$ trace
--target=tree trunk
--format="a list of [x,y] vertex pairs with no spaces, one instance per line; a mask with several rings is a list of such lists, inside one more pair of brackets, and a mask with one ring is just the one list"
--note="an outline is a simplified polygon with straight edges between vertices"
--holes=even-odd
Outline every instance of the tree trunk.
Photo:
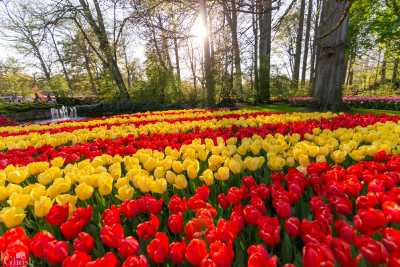
[[[326,111],[326,110],[337,111],[341,109],[342,105],[342,88],[345,78],[346,69],[345,50],[345,46],[348,27],[348,15],[341,24],[340,21],[349,3],[348,1],[337,2],[336,0],[326,0],[324,3],[322,8],[321,21],[318,32],[318,43],[317,62],[315,88],[315,96],[318,101],[319,106],[321,110]],[[320,36],[324,36],[335,28],[340,23],[339,27],[324,38],[321,39]]]
[[67,70],[63,59],[59,50],[56,42],[54,38],[54,33],[49,29],[50,36],[52,41],[59,61],[62,67],[62,69],[65,79],[67,83],[69,92],[68,93],[71,98],[73,94],[73,86]]
[[314,35],[312,47],[311,64],[310,62],[311,67],[310,72],[310,95],[314,95],[315,89],[315,73],[316,65],[317,45],[317,38],[320,18],[321,10],[322,0],[317,0],[316,16],[314,24]]
[[383,58],[381,69],[381,79],[380,77],[381,83],[384,83],[386,80],[386,72],[387,64],[386,53],[384,53]]
[[[236,1],[235,0],[231,0],[230,9],[225,6],[225,11],[228,22],[230,28],[234,62],[235,69],[234,76],[233,89],[235,95],[242,99],[243,97],[242,77],[241,64],[241,59],[238,39],[237,26],[238,21],[237,20],[237,14]],[[224,4],[227,5],[227,3]]]
[[393,69],[392,78],[392,83],[396,83],[398,78],[398,70],[400,61],[399,57],[396,57],[394,61]]
[[305,44],[304,50],[303,61],[302,71],[301,86],[304,87],[305,85],[306,74],[307,68],[309,48],[310,41],[311,23],[312,14],[313,6],[313,0],[309,0],[308,5],[308,9],[306,25]]
[[[207,96],[207,104],[212,107],[215,103],[215,84],[214,80],[213,61],[211,55],[211,51],[209,35],[208,33],[204,38],[203,48],[204,56],[204,67],[206,84]],[[208,24],[208,15],[207,11],[206,0],[199,0],[200,8],[200,12],[205,28],[205,29],[209,29]]]
[[260,93],[258,96],[258,102],[261,103],[265,102],[269,102],[270,98],[270,66],[271,44],[271,34],[272,12],[272,0],[263,0],[261,10],[263,11],[260,17],[260,35],[259,54],[260,61],[259,78],[260,82],[259,84],[260,88]]
[[176,66],[177,84],[177,88],[180,93],[181,90],[181,74],[180,67],[179,52],[178,41],[175,33],[173,40],[174,44],[175,62]]
[[305,4],[305,0],[301,0],[298,29],[296,40],[295,60],[294,65],[293,82],[293,86],[296,90],[298,86],[298,85],[300,70],[301,56],[302,44],[303,34],[304,22]]
[[[129,99],[129,94],[125,84],[120,70],[116,59],[114,53],[113,48],[110,44],[107,33],[105,28],[103,16],[100,7],[98,0],[92,0],[96,11],[96,17],[92,15],[90,8],[85,0],[78,0],[81,5],[83,13],[87,21],[96,37],[99,44],[99,50],[101,51],[102,55],[98,52],[97,53],[102,61],[105,68],[107,68],[119,91],[119,97],[121,100],[125,100]],[[88,42],[91,42],[86,33],[84,29],[79,24],[78,26]],[[95,48],[93,44],[90,43],[91,47]]]
[[259,83],[258,56],[258,26],[257,11],[258,13],[257,3],[253,0],[252,3],[253,11],[255,11],[252,15],[253,31],[254,39],[254,55],[253,53],[254,68],[253,73],[254,71],[254,83],[255,98],[256,102],[258,98],[257,96],[260,95],[259,88]]

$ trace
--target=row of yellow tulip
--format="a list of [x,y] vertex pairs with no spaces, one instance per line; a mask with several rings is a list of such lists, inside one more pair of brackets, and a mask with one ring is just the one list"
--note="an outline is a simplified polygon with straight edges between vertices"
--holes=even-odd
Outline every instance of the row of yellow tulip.
[[7,132],[14,133],[30,131],[39,131],[56,129],[70,127],[76,127],[83,126],[87,127],[102,124],[129,123],[142,121],[163,120],[167,119],[194,118],[202,116],[217,116],[229,114],[239,114],[251,112],[256,112],[249,110],[233,110],[233,111],[225,109],[219,110],[193,109],[174,111],[174,110],[158,112],[151,112],[137,113],[133,115],[118,115],[114,116],[81,121],[68,121],[52,124],[45,125],[35,124],[12,126],[0,127],[0,132]]
[[24,167],[9,166],[0,173],[0,202],[3,207],[0,213],[0,220],[9,228],[23,223],[27,207],[32,207],[36,217],[45,217],[54,201],[60,204],[69,203],[72,212],[78,200],[89,201],[95,193],[108,199],[121,200],[133,198],[136,190],[143,193],[149,192],[161,194],[173,188],[180,190],[187,188],[190,181],[211,185],[216,181],[226,181],[237,174],[250,173],[267,167],[271,170],[280,170],[286,167],[296,167],[303,172],[310,161],[325,161],[330,159],[339,164],[348,158],[358,161],[381,150],[395,154],[400,153],[400,123],[386,122],[363,127],[357,127],[349,129],[340,128],[335,131],[315,129],[302,140],[298,134],[286,135],[268,135],[264,138],[256,135],[240,140],[232,137],[225,142],[221,137],[215,145],[211,139],[195,140],[190,144],[181,146],[179,150],[168,147],[163,152],[146,149],[139,150],[133,155],[123,157],[119,156],[102,155],[90,160],[86,160],[64,166],[63,158],[56,158],[49,162],[36,162]]
[[257,126],[268,123],[283,123],[303,121],[311,119],[331,118],[337,115],[330,113],[287,113],[285,114],[261,115],[256,117],[246,118],[241,117],[237,119],[232,118],[200,120],[179,122],[175,122],[171,123],[163,121],[142,125],[138,127],[131,125],[114,126],[108,129],[104,126],[91,129],[80,129],[69,132],[63,132],[55,134],[46,133],[42,134],[36,132],[25,135],[7,136],[0,139],[0,150],[21,149],[25,149],[30,146],[37,147],[48,145],[55,147],[69,143],[74,144],[79,144],[89,142],[98,139],[114,139],[131,135],[136,136],[144,134],[147,135],[158,133],[172,133],[189,132],[196,128],[205,129],[213,129],[226,128],[234,126],[240,127]]

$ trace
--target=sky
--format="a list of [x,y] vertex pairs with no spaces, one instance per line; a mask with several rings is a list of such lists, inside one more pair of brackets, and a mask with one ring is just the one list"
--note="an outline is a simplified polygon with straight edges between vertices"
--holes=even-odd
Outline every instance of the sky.
[[[40,68],[39,64],[35,58],[31,56],[27,56],[20,53],[15,49],[15,43],[5,40],[7,39],[1,36],[8,32],[0,25],[0,62],[4,62],[11,57],[17,59],[24,68],[24,71],[32,75],[36,73],[40,73]],[[139,62],[144,63],[145,57],[145,50],[144,41],[136,36],[133,36],[128,47],[128,56],[130,60],[137,59]],[[285,52],[280,48],[276,41],[272,41],[272,47],[274,52],[271,56],[271,63],[279,67],[281,74],[288,74],[284,66],[287,65],[287,60],[285,56]],[[202,46],[202,38],[204,37],[205,31],[200,20],[197,18],[190,33],[196,36],[192,41],[199,50]],[[190,70],[187,62],[183,62],[181,69],[183,79],[190,79]],[[284,12],[288,5],[288,1],[284,1],[280,11],[274,15],[275,18],[279,17],[280,13]],[[57,71],[60,71],[59,67]]]

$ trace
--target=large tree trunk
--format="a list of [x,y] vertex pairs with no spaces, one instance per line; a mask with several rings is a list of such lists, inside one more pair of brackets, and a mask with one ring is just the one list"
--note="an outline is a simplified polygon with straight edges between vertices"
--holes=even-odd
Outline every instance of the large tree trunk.
[[[213,61],[211,55],[211,51],[209,35],[208,33],[204,38],[203,48],[204,56],[204,67],[206,84],[207,96],[207,103],[210,107],[211,106],[215,104],[215,84],[214,80]],[[200,12],[204,25],[206,29],[209,29],[208,24],[208,16],[206,2],[205,0],[199,0],[200,8]]]
[[253,0],[252,3],[253,8],[252,21],[253,25],[254,45],[254,50],[253,59],[254,71],[253,69],[254,75],[254,83],[255,99],[257,102],[257,96],[260,95],[259,88],[259,83],[258,56],[258,24],[257,13],[258,11],[257,4],[258,3]]
[[260,86],[259,91],[258,100],[257,102],[261,103],[265,102],[269,102],[270,98],[270,66],[271,44],[271,34],[272,12],[272,0],[263,0],[261,9],[262,13],[260,16],[260,33],[259,56],[260,60],[259,79],[260,80],[259,85]]
[[295,60],[294,63],[293,83],[293,87],[297,89],[298,85],[300,71],[301,55],[302,46],[303,34],[304,22],[305,4],[305,0],[301,0],[301,4],[300,8],[299,19],[298,30],[296,40]]
[[[83,13],[87,21],[96,37],[99,44],[99,50],[101,51],[101,55],[98,50],[97,53],[100,57],[104,66],[109,72],[111,77],[114,81],[116,85],[119,90],[119,98],[125,100],[129,99],[129,94],[125,84],[114,53],[113,48],[110,43],[108,37],[105,27],[103,17],[98,0],[93,0],[93,4],[95,8],[96,12],[96,17],[94,17],[90,9],[90,8],[85,0],[78,0],[82,7]],[[91,45],[91,47],[95,49],[94,45],[91,42],[82,26],[78,25],[83,34],[85,38]]]
[[315,73],[316,65],[317,45],[317,41],[316,37],[318,34],[319,23],[321,10],[321,1],[323,0],[317,0],[316,17],[315,16],[314,27],[314,37],[312,47],[311,64],[310,62],[311,67],[310,72],[310,95],[314,95],[315,89]]
[[[345,50],[345,46],[348,28],[348,16],[341,22],[349,4],[348,1],[337,2],[336,0],[326,0],[323,5],[320,24],[317,37],[318,39],[317,62],[315,86],[315,96],[321,110],[339,111],[342,107],[342,89],[345,78],[346,69]],[[326,35],[326,37],[321,38]]]
[[306,25],[305,43],[303,59],[302,73],[301,84],[303,88],[305,85],[306,74],[307,68],[309,48],[310,41],[311,23],[312,14],[313,6],[313,0],[309,0],[308,5],[308,9]]
[[382,64],[381,69],[381,79],[380,77],[381,83],[384,83],[386,80],[386,72],[387,64],[386,53],[384,52]]
[[243,97],[242,77],[241,64],[241,59],[238,39],[237,26],[238,28],[237,21],[237,9],[235,0],[231,0],[230,9],[225,6],[225,11],[231,33],[232,45],[235,70],[234,75],[233,89],[235,95],[239,96],[241,100]]
[[179,52],[178,41],[176,35],[177,34],[174,34],[173,43],[174,41],[174,45],[175,63],[176,67],[177,83],[177,88],[180,93],[181,90],[181,74],[180,67]]
[[392,82],[395,83],[397,82],[398,76],[398,70],[400,61],[399,57],[396,57],[394,61],[393,69],[392,78]]

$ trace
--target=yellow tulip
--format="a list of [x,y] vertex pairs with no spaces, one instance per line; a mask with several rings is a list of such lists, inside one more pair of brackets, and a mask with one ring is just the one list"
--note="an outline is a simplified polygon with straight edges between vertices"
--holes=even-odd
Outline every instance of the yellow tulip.
[[21,167],[14,170],[15,171],[7,172],[7,180],[12,183],[18,184],[26,180],[27,177],[28,179],[29,174],[28,169],[25,167]]
[[114,185],[116,189],[117,188],[118,189],[126,185],[129,185],[129,179],[125,177],[124,178],[120,178],[116,181]]
[[207,185],[210,186],[214,183],[214,172],[213,174],[212,170],[208,169],[206,170],[205,170],[199,178],[202,181]]
[[118,189],[118,194],[115,196],[122,201],[129,199],[132,199],[134,192],[134,188],[129,185],[130,184],[126,184],[122,186]]
[[236,160],[238,159],[231,158],[228,163],[228,166],[231,172],[235,174],[239,174],[241,172],[242,168],[242,161]]
[[61,157],[57,157],[51,160],[51,165],[55,167],[61,168],[64,165],[65,159]]
[[29,173],[32,175],[36,175],[43,172],[49,168],[49,163],[47,162],[34,162],[27,165]]
[[33,185],[29,194],[30,194],[31,198],[36,201],[37,200],[38,200],[43,196],[46,194],[46,187],[41,184],[37,183]]
[[217,172],[216,177],[215,175],[215,179],[222,181],[225,181],[229,179],[229,172],[230,172],[228,167],[220,167]]
[[5,227],[11,228],[20,225],[23,221],[26,215],[23,209],[15,207],[5,207],[7,208],[3,208],[0,212],[0,218],[2,222],[7,226]]
[[164,178],[165,172],[164,167],[160,166],[159,166],[155,168],[153,174],[156,179],[159,179]]
[[109,195],[112,191],[113,185],[113,181],[112,177],[108,177],[110,178],[104,178],[98,181],[98,190],[101,196]]
[[122,165],[118,162],[114,163],[109,167],[109,172],[114,179],[120,178],[122,173],[121,166]]
[[192,163],[188,166],[187,167],[187,174],[190,179],[194,179],[197,178],[198,174],[199,168],[198,164]]
[[249,157],[249,156],[245,158],[244,163],[245,168],[251,171],[256,171],[259,165],[259,159],[255,157]]
[[160,162],[160,166],[158,167],[163,167],[164,170],[170,170],[172,166],[172,159],[170,158],[166,158],[164,159]]
[[7,201],[10,206],[18,208],[24,209],[28,206],[31,201],[31,196],[27,194],[12,193]]
[[93,187],[90,186],[85,183],[81,183],[75,188],[75,192],[78,198],[83,201],[89,199],[92,195],[94,191]]
[[0,186],[0,202],[6,200],[9,196],[9,190],[6,188],[8,187]]
[[36,217],[45,217],[48,213],[50,210],[52,206],[52,202],[50,198],[43,196],[42,195],[39,199],[34,202],[34,213]]
[[188,183],[185,176],[182,174],[175,176],[174,187],[176,187],[178,189],[185,189],[187,187]]
[[173,184],[175,183],[176,175],[175,173],[171,171],[167,171],[165,177],[167,181],[169,184]]
[[331,155],[332,160],[337,164],[340,164],[344,162],[346,158],[347,154],[345,151],[339,150],[335,150],[337,151],[332,152]]
[[143,163],[143,167],[148,171],[150,172],[153,171],[158,164],[158,161],[152,157],[148,157],[147,161]]
[[152,185],[151,187],[151,191],[154,193],[162,194],[166,192],[167,188],[167,183],[166,179],[156,179]]
[[178,174],[184,171],[184,168],[183,164],[179,161],[173,161],[172,164],[172,170],[176,173]]
[[279,156],[277,156],[273,155],[275,156],[270,156],[267,164],[270,170],[271,169],[273,171],[277,171],[282,170],[286,163],[286,160],[283,158]]
[[304,154],[299,155],[299,159],[298,157],[299,163],[300,165],[306,167],[309,165],[310,161],[308,155]]

